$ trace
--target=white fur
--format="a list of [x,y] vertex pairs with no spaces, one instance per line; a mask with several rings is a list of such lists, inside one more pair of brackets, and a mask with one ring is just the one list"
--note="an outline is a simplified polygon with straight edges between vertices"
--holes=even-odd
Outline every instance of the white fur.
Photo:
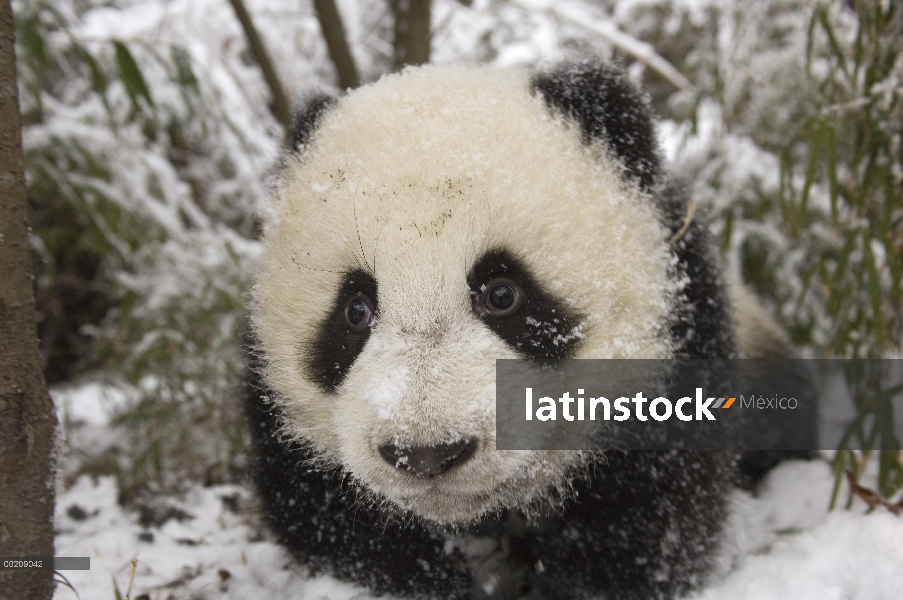
[[729,287],[729,292],[735,326],[738,352],[741,358],[758,359],[795,358],[797,354],[788,336],[765,310],[751,291],[743,285],[734,284]]
[[[622,177],[620,167],[599,146],[585,147],[577,127],[557,117],[530,91],[528,73],[474,67],[410,68],[351,93],[324,115],[305,153],[291,158],[277,184],[275,204],[266,224],[263,269],[254,291],[254,325],[264,355],[266,382],[277,392],[290,435],[309,441],[326,459],[343,465],[363,486],[403,508],[442,523],[466,522],[503,505],[527,507],[554,485],[565,486],[568,470],[579,464],[581,453],[496,451],[494,401],[495,358],[517,358],[516,353],[484,325],[473,312],[465,276],[485,251],[505,247],[520,257],[543,284],[585,317],[577,358],[665,358],[671,356],[669,316],[676,285],[671,277],[666,233],[650,197]],[[303,350],[331,309],[344,271],[359,268],[372,273],[378,282],[379,318],[365,347],[335,394],[324,394],[305,375]],[[472,459],[439,478],[418,478],[385,462],[376,450],[380,444],[421,445],[476,438],[479,446]]]

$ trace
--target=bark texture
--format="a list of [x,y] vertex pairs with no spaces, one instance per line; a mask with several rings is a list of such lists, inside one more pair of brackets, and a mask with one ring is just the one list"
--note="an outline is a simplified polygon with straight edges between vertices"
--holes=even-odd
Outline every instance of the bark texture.
[[270,55],[259,34],[243,1],[244,0],[229,0],[243,29],[251,51],[262,71],[265,80],[271,92],[272,98],[271,111],[287,132],[291,126],[291,110],[289,101]]
[[338,74],[339,86],[343,90],[357,87],[360,83],[355,63],[348,44],[344,27],[341,17],[334,0],[314,0],[314,5],[317,15],[327,46],[329,54]]
[[[18,98],[14,42],[14,21],[9,0],[0,0],[0,557],[53,557],[53,514],[54,510],[53,459],[54,437],[57,421],[42,371],[36,335],[34,302]],[[52,570],[25,571],[0,571],[0,600],[29,599],[40,600],[52,597],[54,586]]]
[[399,70],[405,66],[425,64],[429,62],[430,58],[431,26],[431,0],[392,0],[391,4],[395,19],[394,47],[395,57],[395,69]]

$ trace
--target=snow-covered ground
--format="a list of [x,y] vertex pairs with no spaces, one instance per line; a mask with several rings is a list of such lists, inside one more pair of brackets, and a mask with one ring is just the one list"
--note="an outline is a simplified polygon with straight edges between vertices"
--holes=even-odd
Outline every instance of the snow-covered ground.
[[[141,511],[124,510],[117,502],[119,491],[113,478],[81,476],[69,489],[60,489],[57,501],[57,556],[90,556],[91,571],[62,571],[78,595],[63,585],[58,586],[54,599],[113,600],[113,579],[124,596],[130,578],[132,558],[137,560],[131,596],[132,600],[208,599],[257,600],[264,598],[308,600],[371,599],[367,591],[323,576],[310,577],[303,566],[293,561],[261,526],[250,489],[235,485],[193,487],[181,497],[157,497]],[[827,511],[834,479],[826,461],[788,462],[772,471],[756,495],[737,491],[733,499],[733,517],[724,554],[724,573],[699,594],[697,600],[808,600],[899,600],[903,595],[903,518],[882,509],[866,515],[865,506],[856,501],[850,510]],[[105,431],[104,414],[122,397],[94,384],[55,394],[55,399],[71,423],[76,423],[62,451],[77,452],[80,444],[98,443]]]

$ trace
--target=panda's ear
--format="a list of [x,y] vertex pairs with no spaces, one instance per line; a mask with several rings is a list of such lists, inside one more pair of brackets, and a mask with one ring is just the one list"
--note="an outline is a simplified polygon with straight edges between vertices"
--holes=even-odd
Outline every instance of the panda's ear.
[[327,110],[336,103],[336,99],[324,93],[318,93],[309,97],[305,103],[294,112],[288,149],[292,152],[299,152],[308,144],[320,120]]
[[647,98],[632,84],[622,70],[612,65],[596,62],[565,63],[548,72],[537,74],[532,81],[532,89],[539,94],[550,108],[577,122],[581,129],[584,143],[602,141],[623,165],[627,174],[645,190],[650,190],[660,179],[662,167],[652,115]]

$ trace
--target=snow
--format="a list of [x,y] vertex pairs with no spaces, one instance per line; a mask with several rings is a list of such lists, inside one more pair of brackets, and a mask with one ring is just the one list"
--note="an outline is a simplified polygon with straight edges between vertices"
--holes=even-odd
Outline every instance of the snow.
[[[280,547],[263,525],[251,489],[243,485],[189,486],[182,495],[148,497],[135,503],[141,510],[127,510],[118,504],[119,491],[113,476],[83,476],[58,493],[56,520],[56,556],[90,556],[91,571],[62,571],[82,600],[113,598],[112,580],[124,595],[130,575],[130,560],[137,559],[132,598],[146,594],[150,600],[189,599],[257,600],[268,597],[301,600],[367,600],[375,597],[363,589],[322,575],[314,577]],[[732,514],[726,534],[724,572],[691,599],[696,600],[898,600],[903,586],[903,518],[879,509],[868,515],[863,504],[856,499],[850,509],[826,510],[835,479],[825,459],[786,462],[769,474],[756,495],[736,490],[731,500]],[[94,383],[53,393],[61,407],[82,419],[82,427],[100,427],[109,398],[121,398],[121,393]],[[54,600],[76,599],[75,592],[59,584]]]
[[367,403],[371,410],[375,412],[378,419],[383,420],[391,419],[394,415],[405,394],[409,384],[410,375],[407,367],[398,367],[374,375],[367,387],[366,394]]
[[808,462],[797,461],[784,463],[769,474],[757,497],[737,492],[729,537],[735,553],[735,560],[727,576],[696,596],[693,600],[717,600],[729,598],[746,600],[797,599],[898,599],[903,588],[903,519],[886,511],[865,514],[863,505],[857,501],[850,510],[827,511],[834,482],[829,466],[820,460]]
[[[723,581],[710,587],[698,596],[698,600],[738,599],[743,600],[764,600],[793,598],[797,600],[837,600],[848,599],[899,600],[903,587],[903,526],[900,518],[885,512],[866,516],[844,511],[837,511],[829,515],[812,530],[790,531],[768,547],[764,553],[744,556],[742,564]],[[794,500],[790,495],[785,501]]]
[[681,90],[687,92],[695,93],[695,86],[669,62],[655,52],[653,46],[625,33],[609,20],[601,19],[586,11],[584,6],[573,3],[568,4],[560,3],[553,10],[555,15],[572,23],[581,26],[598,35],[613,46],[632,56],[642,63],[646,64],[657,71]]
[[181,519],[173,518],[158,527],[142,527],[137,514],[123,510],[116,502],[118,491],[113,477],[100,477],[96,481],[85,475],[57,499],[56,556],[90,556],[91,570],[62,572],[74,590],[59,584],[54,595],[55,600],[113,598],[113,582],[125,594],[130,576],[130,560],[138,559],[131,598],[146,594],[152,600],[189,597],[196,600],[215,598],[258,600],[263,597],[340,600],[367,597],[362,590],[325,577],[310,577],[273,541],[262,535],[253,513],[245,507],[251,495],[243,487],[222,485],[206,488],[193,488],[182,497],[163,499],[170,507],[180,509]]
[[98,382],[88,382],[79,386],[65,387],[55,390],[53,394],[54,401],[61,415],[61,420],[76,423],[82,423],[90,425],[103,425],[109,422],[111,415],[126,402],[126,395],[120,390],[102,384]]
[[[141,527],[138,515],[124,510],[116,503],[117,489],[112,477],[91,478],[85,475],[57,498],[57,556],[91,556],[91,570],[63,573],[83,599],[111,597],[111,577],[124,592],[128,580],[130,559],[138,558],[133,598],[146,594],[153,600],[172,597],[243,599],[270,597],[316,600],[321,598],[362,600],[373,597],[364,590],[324,576],[311,577],[261,527],[253,508],[252,493],[245,487],[230,485],[193,488],[181,498],[168,498],[164,501],[190,515],[181,522],[172,518],[160,527]],[[735,495],[735,525],[729,534],[744,549],[738,550],[730,571],[693,598],[697,600],[762,600],[794,598],[800,600],[897,600],[903,587],[903,519],[884,511],[865,515],[858,504],[851,510],[825,511],[833,479],[824,461],[786,463],[775,470],[758,498],[738,491]],[[58,586],[55,600],[76,598],[70,589]],[[88,515],[81,520],[73,519],[77,506]]]

